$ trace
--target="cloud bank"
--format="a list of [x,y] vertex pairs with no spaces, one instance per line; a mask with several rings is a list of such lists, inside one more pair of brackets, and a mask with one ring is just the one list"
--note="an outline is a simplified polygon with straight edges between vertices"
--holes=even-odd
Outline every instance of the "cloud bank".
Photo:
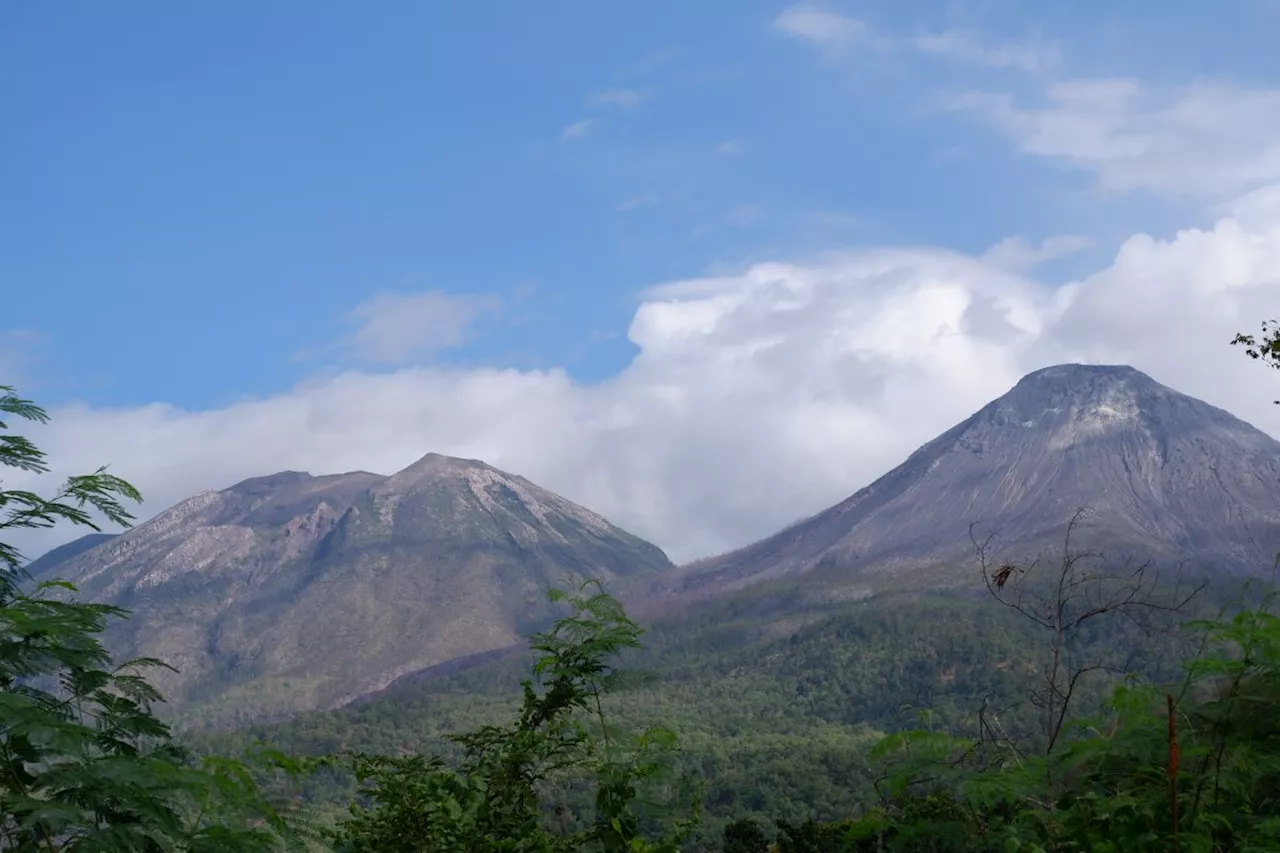
[[[934,248],[885,248],[753,266],[736,275],[690,279],[656,286],[643,294],[627,333],[639,352],[623,372],[603,384],[581,385],[564,372],[410,367],[383,373],[352,371],[317,377],[279,395],[209,411],[185,411],[161,404],[129,409],[57,408],[51,424],[34,432],[63,476],[107,463],[144,489],[149,515],[195,492],[286,468],[322,473],[361,469],[390,473],[430,451],[483,459],[584,503],[685,560],[744,544],[843,498],[902,461],[910,451],[1005,391],[1029,370],[1066,361],[1126,363],[1276,433],[1275,378],[1226,344],[1236,331],[1254,329],[1280,299],[1280,187],[1268,187],[1229,206],[1214,226],[1159,239],[1140,233],[1125,241],[1109,264],[1083,279],[1054,287],[1030,277],[1034,260],[1077,247],[1061,240],[1034,248],[1015,240],[976,257]],[[75,533],[61,531],[17,543],[33,554]]]

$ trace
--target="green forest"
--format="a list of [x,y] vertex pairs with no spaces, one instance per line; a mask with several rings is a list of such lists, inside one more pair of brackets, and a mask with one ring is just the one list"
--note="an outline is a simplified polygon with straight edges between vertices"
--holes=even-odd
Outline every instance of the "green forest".
[[[527,650],[460,673],[427,680],[340,709],[226,730],[192,719],[167,720],[148,677],[164,660],[112,660],[100,637],[111,621],[129,618],[122,609],[80,599],[68,583],[30,584],[15,546],[0,546],[0,851],[57,851],[670,851],[814,853],[834,851],[1255,851],[1280,849],[1280,626],[1275,585],[1172,582],[1144,566],[1111,566],[1089,551],[1067,519],[1061,555],[1036,567],[989,562],[979,546],[973,570],[983,580],[980,594],[887,594],[832,606],[783,631],[730,603],[683,627],[639,625],[608,591],[589,579],[574,579],[550,593],[562,616],[530,639]],[[22,490],[0,491],[0,530],[129,522],[138,493],[127,481],[103,470],[71,478],[49,497]],[[42,450],[9,427],[48,419],[43,410],[7,386],[0,389],[0,464],[33,473],[49,470]]]

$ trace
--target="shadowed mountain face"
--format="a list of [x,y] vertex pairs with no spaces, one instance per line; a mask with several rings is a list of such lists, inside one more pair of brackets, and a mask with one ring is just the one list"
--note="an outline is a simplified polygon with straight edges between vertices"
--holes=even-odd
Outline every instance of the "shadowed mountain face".
[[1280,443],[1228,413],[1163,386],[1137,370],[1122,366],[1061,365],[1031,373],[1004,395],[915,452],[903,464],[839,504],[747,548],[688,567],[667,588],[685,596],[700,597],[803,573],[843,582],[883,580],[885,571],[913,569],[973,556],[970,523],[982,534],[995,532],[1001,545],[1042,545],[1059,540],[1074,511],[1085,506],[1091,510],[1076,542],[1082,547],[1105,546],[1157,558],[1185,559],[1217,573],[1256,574],[1268,572],[1280,547]]
[[601,517],[527,481],[478,462],[431,454],[392,477],[361,473],[316,477],[294,471],[248,480],[223,491],[198,494],[128,532],[84,550],[66,548],[32,565],[36,577],[63,577],[77,584],[86,598],[132,609],[133,617],[109,633],[109,644],[120,657],[156,656],[179,668],[180,674],[159,673],[155,679],[173,703],[215,721],[334,705],[383,687],[398,678],[453,659],[515,644],[550,618],[545,591],[571,572],[612,582],[671,567],[662,550],[615,527]]

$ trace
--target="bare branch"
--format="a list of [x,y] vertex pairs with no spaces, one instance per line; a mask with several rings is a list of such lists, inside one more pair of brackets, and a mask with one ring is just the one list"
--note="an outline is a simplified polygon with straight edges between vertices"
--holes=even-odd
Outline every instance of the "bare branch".
[[[1103,551],[1076,548],[1076,540],[1091,512],[1086,506],[1073,512],[1066,524],[1059,556],[1049,584],[1032,579],[1038,560],[1022,565],[1015,560],[994,557],[994,533],[980,540],[970,525],[970,534],[985,587],[993,599],[1045,630],[1048,636],[1047,658],[1040,674],[1043,685],[1030,693],[1030,702],[1044,712],[1046,752],[1051,752],[1059,741],[1083,677],[1093,672],[1122,673],[1132,664],[1132,652],[1121,666],[1105,661],[1074,661],[1076,638],[1094,620],[1111,615],[1143,631],[1153,630],[1151,614],[1179,614],[1206,587],[1204,582],[1185,593],[1181,578],[1182,566],[1171,599],[1161,597],[1160,575],[1148,561],[1111,569]],[[980,727],[986,726],[986,704],[980,712]],[[979,737],[991,736],[984,730]]]

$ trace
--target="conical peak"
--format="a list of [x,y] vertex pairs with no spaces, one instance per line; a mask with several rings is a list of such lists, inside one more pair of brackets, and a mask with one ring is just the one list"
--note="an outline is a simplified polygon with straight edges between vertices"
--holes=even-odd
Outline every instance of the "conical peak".
[[1026,375],[1007,393],[990,404],[984,411],[990,414],[1016,415],[1018,419],[1038,418],[1047,413],[1061,413],[1093,420],[1100,416],[1103,420],[1126,419],[1139,414],[1157,401],[1180,395],[1132,367],[1125,365],[1062,364],[1041,369]]
[[489,465],[481,460],[460,458],[432,452],[425,455],[399,472],[399,474],[414,473],[419,474],[442,473],[461,473],[468,470],[481,469],[492,469]]
[[1224,571],[1252,572],[1269,564],[1280,536],[1280,443],[1225,411],[1163,385],[1130,366],[1062,364],[1029,373],[1002,396],[915,451],[906,461],[842,502],[749,547],[690,569],[690,586],[727,589],[813,570],[824,578],[893,566],[951,563],[963,554],[974,524],[999,534],[1005,545],[1031,543],[1038,549],[1049,537],[1056,538],[1078,508],[1093,507],[1090,533],[1097,542],[1149,550],[1137,556],[1170,555],[1221,565]]
[[380,488],[395,492],[429,483],[457,485],[479,480],[515,480],[512,476],[480,460],[454,457],[432,452],[427,454],[393,475]]
[[1164,387],[1144,373],[1128,365],[1103,365],[1070,363],[1051,366],[1027,373],[1014,388],[1034,388],[1053,389],[1127,385],[1154,389]]

